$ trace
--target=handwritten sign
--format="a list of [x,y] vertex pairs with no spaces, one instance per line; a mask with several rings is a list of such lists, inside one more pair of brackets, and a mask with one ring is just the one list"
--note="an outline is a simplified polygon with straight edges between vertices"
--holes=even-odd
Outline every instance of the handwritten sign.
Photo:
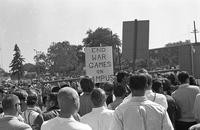
[[113,77],[113,60],[112,51],[112,47],[108,46],[110,47],[86,47],[85,50],[86,68],[86,75],[88,76],[92,76],[94,82],[97,83],[112,81]]

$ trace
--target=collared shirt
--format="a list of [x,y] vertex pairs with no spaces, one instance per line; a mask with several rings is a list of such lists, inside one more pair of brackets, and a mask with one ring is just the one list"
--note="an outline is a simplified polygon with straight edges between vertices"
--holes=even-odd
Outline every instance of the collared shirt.
[[92,127],[92,130],[109,130],[109,129],[111,125],[111,121],[113,120],[113,116],[114,112],[113,110],[110,110],[104,107],[100,107],[98,108],[93,108],[91,112],[85,115],[81,118],[81,122],[85,123]]
[[117,107],[114,113],[114,120],[111,127],[111,130],[174,130],[174,129],[167,113],[165,109],[165,108],[160,105],[149,100],[144,96],[140,97],[134,97],[130,100],[125,103],[124,103]]
[[52,119],[47,121],[42,124],[41,130],[92,130],[91,127],[85,124],[81,123],[77,121],[72,117],[68,118],[66,118],[56,117]]
[[93,104],[90,98],[90,94],[88,93],[82,93],[84,94],[80,96],[80,108],[78,114],[79,112],[80,116],[82,116],[90,112],[91,112],[92,108],[93,108]]
[[179,88],[172,93],[172,97],[173,97],[177,104],[180,108],[180,118],[178,119],[179,121],[188,122],[194,122],[195,120],[195,118],[193,112],[194,104],[196,97],[196,96],[200,91],[200,90],[198,86],[195,86],[187,84],[183,84],[179,86]]
[[196,97],[194,105],[194,115],[197,122],[200,122],[200,95],[199,93]]
[[[155,93],[151,90],[146,90],[145,95],[147,98],[147,99],[159,104],[165,108],[167,111],[168,106],[166,97],[165,96],[165,95],[157,93]],[[131,94],[125,98],[123,102],[127,102],[127,101],[131,100],[132,96],[132,94]]]

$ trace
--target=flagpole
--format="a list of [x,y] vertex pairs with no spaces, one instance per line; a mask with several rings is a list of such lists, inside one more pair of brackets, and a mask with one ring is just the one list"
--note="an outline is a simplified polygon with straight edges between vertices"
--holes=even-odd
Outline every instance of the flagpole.
[[190,50],[191,58],[191,68],[192,76],[194,76],[194,61],[193,50],[193,46],[191,42],[190,46]]

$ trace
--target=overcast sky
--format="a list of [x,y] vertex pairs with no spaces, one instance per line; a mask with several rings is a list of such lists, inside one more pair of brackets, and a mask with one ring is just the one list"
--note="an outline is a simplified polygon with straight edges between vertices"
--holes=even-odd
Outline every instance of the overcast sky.
[[[22,54],[26,61],[33,63],[33,57],[35,54],[34,49],[46,52],[51,42],[55,42],[67,40],[72,44],[82,44],[82,39],[86,37],[85,33],[89,29],[95,30],[98,27],[110,28],[113,32],[118,34],[122,40],[122,21],[133,21],[134,19],[143,20],[150,20],[150,48],[162,47],[169,42],[184,41],[188,39],[194,42],[194,35],[191,33],[193,29],[193,21],[196,20],[197,29],[200,30],[200,0],[0,0],[0,45],[1,49],[0,56],[0,64],[4,69],[9,70],[9,65],[12,59],[14,44],[18,44]],[[200,34],[198,34],[198,38],[200,41]]]

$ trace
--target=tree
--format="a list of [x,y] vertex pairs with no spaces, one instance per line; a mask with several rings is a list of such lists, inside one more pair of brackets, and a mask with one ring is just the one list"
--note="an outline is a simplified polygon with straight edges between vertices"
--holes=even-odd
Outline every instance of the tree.
[[35,72],[37,72],[37,74],[45,74],[49,68],[49,61],[46,54],[43,52],[41,53],[39,53],[34,56],[35,66]]
[[15,44],[14,51],[15,53],[13,55],[13,61],[12,59],[10,66],[8,66],[12,69],[10,70],[11,74],[11,77],[16,78],[16,76],[19,82],[20,79],[23,75],[23,65],[24,59],[21,54],[21,52],[18,46],[16,45],[18,44]]
[[121,42],[118,35],[117,34],[113,34],[111,30],[108,28],[104,28],[100,27],[98,28],[93,32],[90,28],[86,33],[87,37],[83,39],[83,42],[84,46],[88,47],[92,47],[107,46],[113,46],[113,48],[117,48],[117,46],[121,46]]
[[79,69],[79,65],[84,63],[84,53],[82,50],[82,46],[78,45],[79,46],[73,45],[69,45],[71,44],[67,41],[63,41],[63,42],[52,43],[48,49],[47,56],[47,58],[49,61],[50,68],[49,66],[50,73],[58,73],[63,74],[65,75],[75,71],[76,71],[78,67]]

